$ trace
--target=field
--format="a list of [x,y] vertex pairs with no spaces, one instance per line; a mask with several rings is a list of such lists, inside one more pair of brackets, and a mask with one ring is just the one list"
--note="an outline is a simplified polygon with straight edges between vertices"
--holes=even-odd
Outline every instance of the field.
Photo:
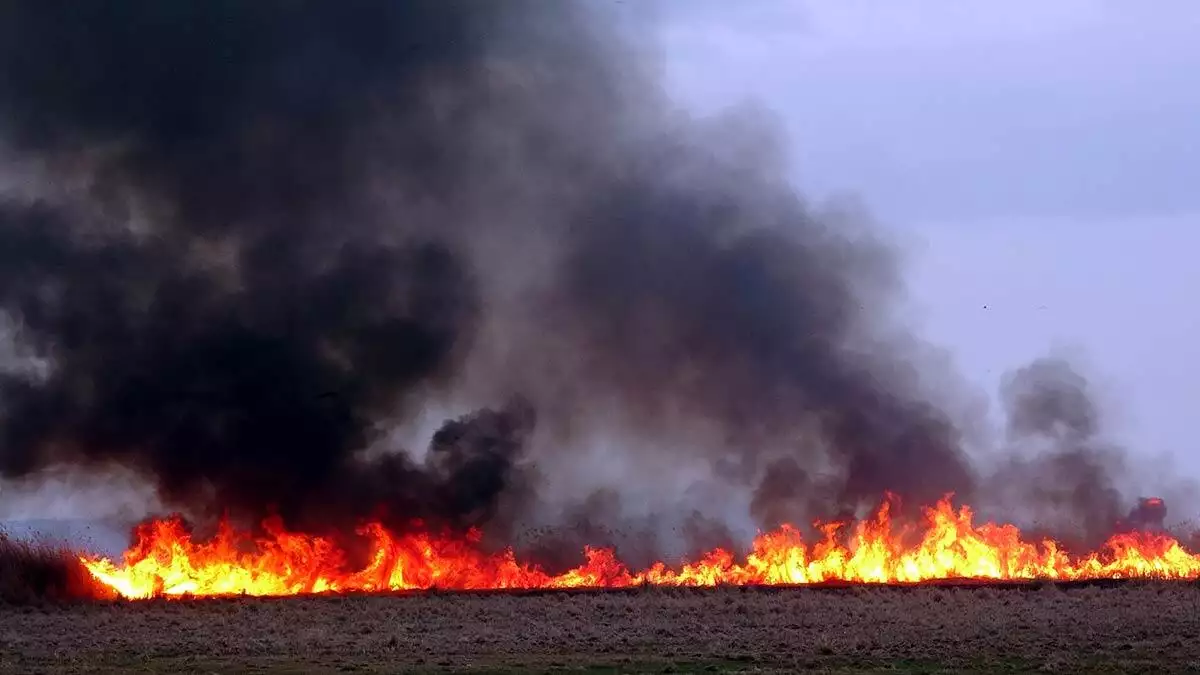
[[914,672],[1176,672],[1200,669],[1200,586],[1192,584],[1132,583],[1117,586],[1037,587],[774,589],[641,589],[619,592],[517,594],[436,594],[98,603],[69,606],[44,604],[0,607],[0,673],[150,672],[548,672]]

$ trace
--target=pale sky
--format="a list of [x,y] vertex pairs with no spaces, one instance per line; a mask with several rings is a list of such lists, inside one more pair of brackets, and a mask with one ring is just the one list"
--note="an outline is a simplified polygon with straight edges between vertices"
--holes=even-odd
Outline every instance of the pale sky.
[[1087,373],[1100,379],[1116,434],[1143,455],[1172,454],[1185,474],[1200,477],[1200,459],[1189,418],[1200,399],[1200,308],[1187,289],[1200,289],[1200,150],[1200,2],[1169,0],[1141,3],[1106,0],[1007,0],[1003,2],[811,0],[667,0],[663,17],[667,69],[680,99],[705,112],[747,99],[771,109],[788,130],[797,183],[811,199],[847,192],[857,196],[879,223],[917,242],[910,268],[911,291],[923,308],[924,335],[952,350],[967,377],[994,392],[1002,372],[1058,349],[1082,353]]

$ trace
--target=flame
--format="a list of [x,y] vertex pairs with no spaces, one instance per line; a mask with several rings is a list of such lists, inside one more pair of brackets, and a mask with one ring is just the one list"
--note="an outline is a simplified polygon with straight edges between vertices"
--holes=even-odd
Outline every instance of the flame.
[[394,534],[377,522],[357,530],[370,547],[367,566],[347,572],[347,554],[330,539],[287,531],[275,518],[263,523],[266,535],[255,540],[223,523],[214,537],[203,542],[193,540],[181,518],[148,521],[135,530],[136,542],[119,563],[104,558],[82,557],[81,561],[99,582],[124,597],[243,595],[271,596],[354,591],[373,592],[436,588],[461,590],[486,589],[611,588],[646,584],[670,586],[757,585],[790,585],[826,582],[909,583],[954,579],[997,580],[1073,580],[1111,578],[1200,579],[1200,555],[1186,551],[1176,539],[1163,533],[1133,532],[1114,535],[1099,552],[1073,558],[1052,541],[1026,542],[1015,525],[974,524],[970,507],[954,508],[949,497],[924,510],[923,522],[914,527],[899,525],[892,516],[892,499],[885,500],[870,518],[854,523],[818,523],[819,540],[809,545],[796,528],[787,525],[759,535],[743,561],[724,549],[715,549],[693,562],[672,566],[661,561],[642,571],[629,570],[610,549],[585,548],[583,565],[556,576],[518,560],[510,549],[497,554],[482,553],[477,530],[464,537],[444,537],[431,534]]

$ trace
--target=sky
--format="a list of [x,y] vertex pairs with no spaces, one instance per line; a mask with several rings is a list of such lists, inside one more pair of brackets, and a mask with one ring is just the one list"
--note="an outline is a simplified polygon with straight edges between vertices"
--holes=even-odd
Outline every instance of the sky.
[[769,109],[786,132],[796,184],[813,201],[851,196],[904,245],[916,323],[930,340],[949,349],[967,378],[994,393],[1004,372],[1041,355],[1060,353],[1074,358],[1094,381],[1115,435],[1164,470],[1200,477],[1200,458],[1190,419],[1200,395],[1200,309],[1190,289],[1200,289],[1200,268],[1193,257],[1200,244],[1200,47],[1200,3],[1177,0],[1143,3],[1074,0],[965,3],[948,0],[865,1],[753,0],[742,3],[670,0],[663,4],[662,56],[675,96],[701,114],[745,103]]

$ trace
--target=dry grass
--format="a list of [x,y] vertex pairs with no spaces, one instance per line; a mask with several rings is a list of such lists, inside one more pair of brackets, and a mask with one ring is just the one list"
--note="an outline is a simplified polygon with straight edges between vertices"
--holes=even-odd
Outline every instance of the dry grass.
[[0,604],[26,604],[47,601],[56,601],[93,595],[96,590],[91,576],[79,562],[75,555],[65,548],[40,542],[13,538],[0,531]]
[[358,596],[263,600],[245,599],[0,607],[0,673],[148,672],[399,672],[461,670],[480,672],[540,672],[560,670],[591,672],[965,672],[1172,672],[1200,669],[1200,587],[1189,584],[1134,583],[1117,587],[1014,589],[981,588],[723,589],[658,589],[590,594]]

